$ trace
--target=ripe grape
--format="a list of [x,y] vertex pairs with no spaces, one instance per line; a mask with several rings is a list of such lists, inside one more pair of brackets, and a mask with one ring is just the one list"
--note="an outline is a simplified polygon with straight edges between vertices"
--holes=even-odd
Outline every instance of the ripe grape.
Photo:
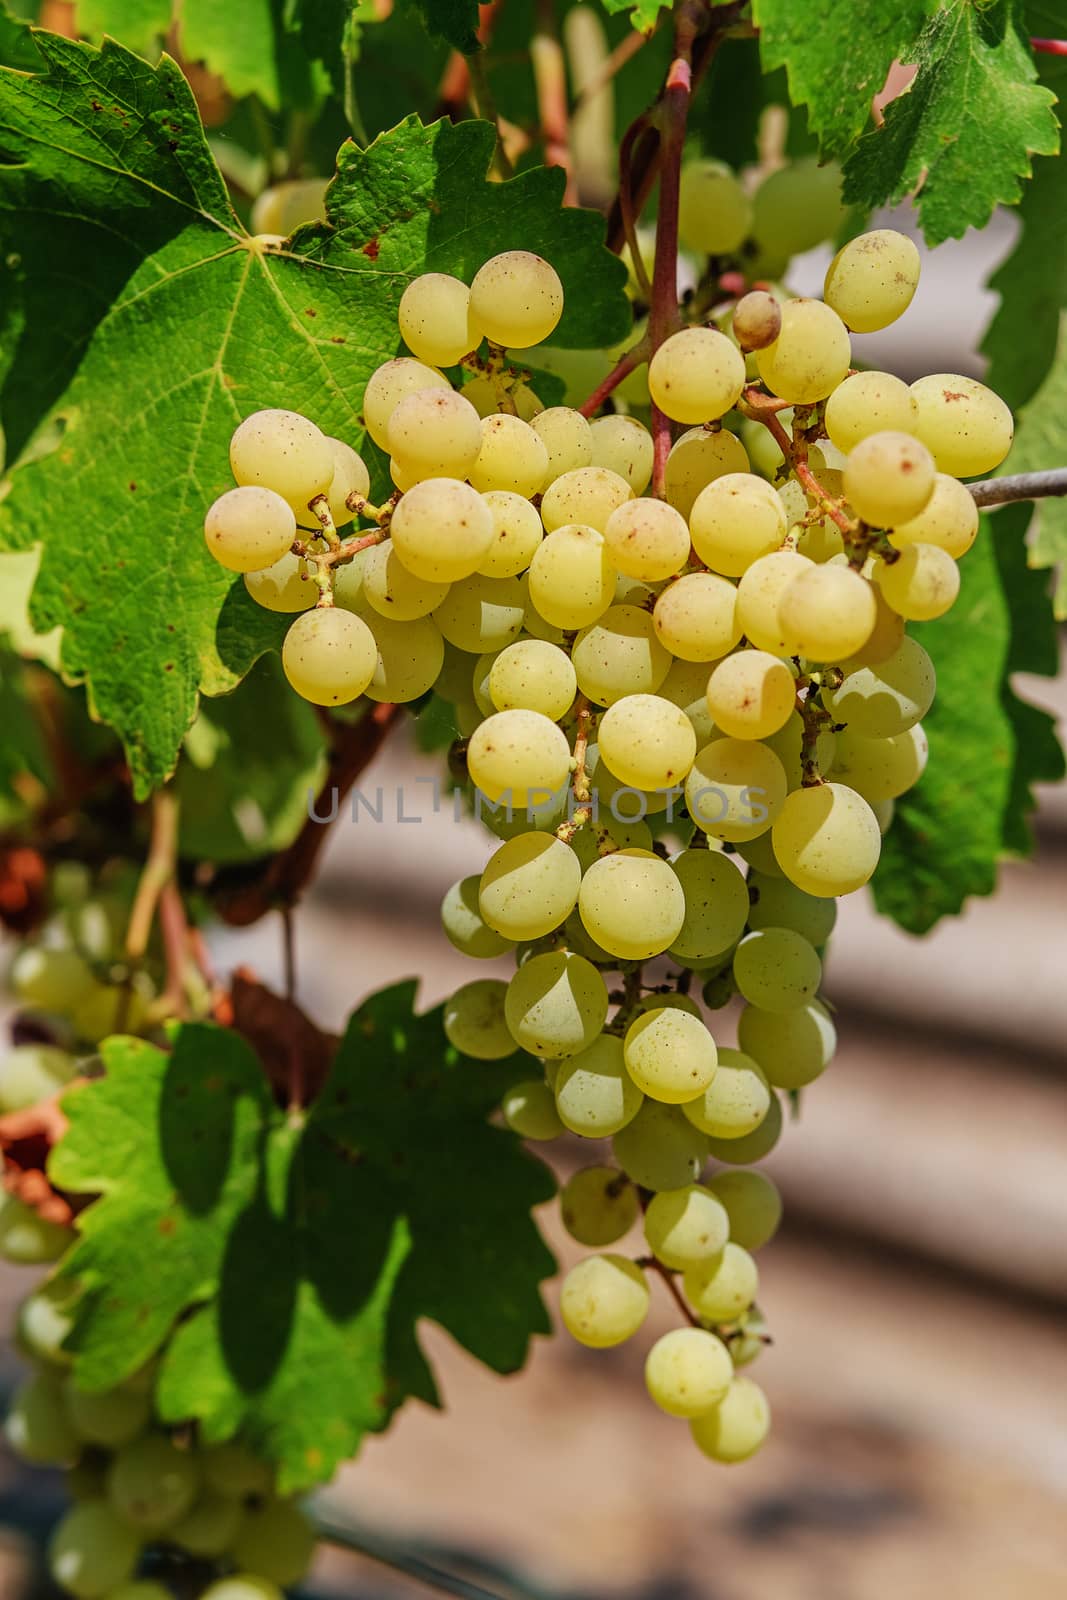
[[1005,459],[1012,442],[1014,425],[1010,409],[992,390],[975,380],[956,374],[936,374],[921,378],[910,386],[917,410],[915,432],[932,454],[940,471],[958,477],[970,477],[993,470]]
[[505,1016],[516,1043],[538,1057],[554,1059],[575,1055],[591,1046],[606,1021],[609,1001],[604,979],[586,958],[568,951],[554,951],[532,957],[520,966],[506,989]]
[[679,708],[653,694],[632,694],[614,702],[603,715],[598,728],[598,749],[603,762],[622,783],[643,790],[668,790],[683,781],[692,764],[696,751],[696,736],[689,720]]
[[72,1381],[68,1381],[65,1391],[67,1413],[78,1435],[88,1443],[110,1449],[116,1449],[131,1442],[143,1432],[150,1420],[151,1406],[147,1393],[126,1387],[100,1392],[88,1392],[80,1388]]
[[296,519],[289,503],[271,488],[249,485],[229,490],[213,502],[205,517],[204,532],[208,549],[218,563],[229,571],[241,573],[256,572],[271,566],[287,553],[296,535]]
[[786,1012],[770,1012],[751,1005],[745,1007],[738,1020],[738,1037],[741,1048],[758,1062],[771,1084],[780,1089],[792,1090],[804,1087],[819,1077],[831,1060],[836,1047],[836,1031],[830,1015],[818,1001]]
[[825,426],[831,442],[846,454],[870,435],[885,431],[908,434],[914,431],[917,413],[915,401],[908,386],[896,376],[880,371],[864,371],[849,375],[832,391],[825,405]]
[[687,249],[710,255],[729,255],[737,251],[748,235],[752,216],[752,204],[745,190],[729,167],[719,160],[685,161],[681,169],[678,226],[681,242]]
[[814,662],[841,662],[862,649],[869,639],[876,621],[876,603],[872,585],[857,572],[844,565],[813,565],[799,574],[787,586],[781,596],[779,611],[783,632],[796,647],[796,653]]
[[609,559],[619,572],[646,582],[654,582],[670,577],[684,567],[690,552],[690,535],[684,517],[662,500],[638,498],[618,506],[609,517],[604,533]]
[[867,333],[883,329],[900,317],[912,301],[920,276],[920,259],[917,247],[910,238],[892,229],[877,229],[862,234],[852,239],[838,251],[826,273],[823,297],[853,332]]
[[699,1449],[710,1458],[720,1463],[734,1463],[746,1460],[760,1448],[770,1429],[770,1410],[762,1389],[751,1380],[743,1377],[734,1377],[726,1396],[720,1404],[706,1414],[691,1421],[690,1432]]
[[658,1340],[648,1354],[645,1370],[646,1386],[654,1403],[669,1415],[689,1419],[702,1416],[721,1401],[729,1389],[733,1375],[733,1366],[727,1346],[711,1332],[696,1327],[673,1329]]
[[713,431],[700,427],[692,427],[682,434],[673,445],[667,459],[664,486],[667,501],[687,520],[700,490],[725,473],[743,473],[749,470],[749,459],[745,449],[735,434],[724,428]]
[[18,1265],[42,1265],[57,1260],[72,1244],[74,1236],[69,1228],[47,1221],[13,1195],[0,1190],[0,1258]]
[[441,914],[443,928],[451,944],[464,954],[477,959],[490,959],[505,953],[511,948],[512,941],[496,931],[485,921],[479,908],[480,878],[476,875],[471,875],[453,884],[443,900]]
[[54,1096],[70,1083],[76,1072],[76,1060],[69,1053],[53,1046],[27,1043],[13,1047],[0,1058],[0,1114],[21,1110]]
[[734,1242],[727,1242],[720,1257],[686,1269],[683,1281],[684,1293],[694,1311],[704,1320],[714,1323],[734,1322],[754,1301],[758,1290],[759,1274],[755,1260],[744,1248]]
[[369,471],[361,456],[345,442],[328,436],[326,441],[332,456],[334,468],[327,495],[330,514],[336,527],[341,527],[351,522],[356,513],[347,505],[349,496],[355,494],[365,498],[369,495],[370,485]]
[[554,723],[538,712],[516,709],[497,713],[486,719],[470,738],[467,749],[467,764],[472,781],[490,801],[495,802],[507,797],[512,807],[521,807],[562,789],[570,771],[571,753],[566,737]]
[[634,606],[616,605],[611,607],[594,623],[579,633],[572,651],[573,666],[581,692],[594,702],[607,706],[632,695],[654,693],[667,675],[672,657],[657,636],[651,614]]
[[403,565],[413,574],[427,581],[449,583],[472,576],[487,556],[494,539],[493,515],[485,500],[467,484],[447,477],[425,479],[403,495],[392,516],[390,530],[393,546]]
[[706,1185],[728,1212],[731,1240],[748,1251],[758,1250],[773,1239],[781,1220],[782,1203],[780,1194],[772,1180],[763,1173],[737,1170],[717,1173]]
[[633,1181],[643,1187],[657,1192],[682,1188],[696,1180],[707,1158],[708,1140],[687,1121],[679,1107],[646,1098],[638,1114],[612,1141],[613,1154],[621,1167]]
[[589,525],[571,524],[554,528],[538,547],[531,562],[529,573],[529,594],[533,605],[545,622],[562,629],[577,629],[587,626],[603,614],[613,602],[614,577],[602,535]]
[[712,736],[714,730],[706,698],[706,688],[710,665],[706,662],[691,662],[687,660],[675,660],[657,694],[683,710],[693,726],[699,746],[705,744]]
[[548,470],[548,452],[537,432],[526,422],[516,416],[500,412],[481,421],[481,447],[469,474],[471,484],[480,491],[509,491],[527,498],[540,491]]
[[874,577],[887,604],[907,621],[930,621],[950,610],[958,595],[960,586],[959,570],[950,553],[936,545],[920,542],[906,545],[895,562],[879,562],[874,571]]
[[679,962],[702,961],[722,954],[731,948],[742,933],[748,915],[748,894],[745,882],[730,857],[705,849],[685,849],[673,858],[671,865],[682,888],[685,900],[685,917],[681,928],[670,948],[670,955]]
[[290,237],[300,225],[326,219],[325,197],[329,180],[318,177],[308,179],[286,180],[269,186],[258,195],[252,208],[251,219],[253,233],[279,236],[283,239]]
[[558,478],[571,471],[591,465],[593,461],[593,437],[589,422],[579,411],[567,406],[555,406],[543,410],[531,419],[531,425],[544,444],[548,455],[548,464],[540,489],[544,492]]
[[728,580],[710,572],[687,573],[667,586],[659,595],[652,614],[656,634],[666,649],[685,661],[705,664],[704,690],[711,663],[728,654],[740,640],[741,630],[737,615],[737,590]]
[[709,709],[716,726],[729,737],[737,739],[761,739],[781,728],[794,710],[797,686],[790,668],[777,657],[761,650],[745,649],[727,657],[715,666],[709,679],[707,692]]
[[493,524],[493,538],[488,550],[476,569],[481,575],[497,578],[516,576],[526,571],[543,537],[543,528],[537,509],[521,496],[505,490],[491,490],[482,497],[490,512]]
[[529,1079],[512,1086],[504,1095],[501,1104],[502,1113],[507,1126],[520,1137],[538,1142],[549,1141],[558,1137],[565,1131],[557,1111],[553,1091],[545,1080]]
[[[262,486],[272,490],[290,504],[306,506],[311,499],[328,490],[334,474],[334,458],[327,439],[310,419],[292,411],[267,408],[252,414],[240,423],[230,441],[230,463],[236,483],[241,486]],[[283,553],[279,549],[270,561]]]
[[782,305],[782,325],[778,338],[755,355],[759,374],[772,393],[794,405],[811,403],[827,397],[847,375],[851,358],[851,348],[847,330],[835,311],[820,301],[799,297]]
[[373,631],[377,647],[377,660],[373,676],[365,691],[368,698],[385,703],[406,703],[418,699],[432,688],[438,677],[444,654],[444,641],[432,617],[421,617],[407,624],[380,618],[375,618]]
[[[407,480],[404,488],[427,479],[451,478],[463,479],[473,472],[483,441],[483,424],[474,407],[460,395],[449,389],[433,387],[416,391],[400,400],[392,411],[387,428],[388,448]],[[513,487],[509,484],[489,483],[486,487]]]
[[671,867],[652,852],[638,849],[626,849],[598,859],[587,871],[582,879],[578,900],[579,913],[586,930],[603,949],[624,960],[642,961],[663,952],[676,940],[685,919],[684,891]]
[[868,881],[877,865],[882,840],[875,817],[867,801],[844,783],[831,782],[792,791],[772,827],[773,850],[782,871],[794,884],[815,896],[834,897],[853,892]]
[[688,424],[696,424],[721,417],[736,404],[745,382],[745,363],[740,351],[724,334],[714,329],[692,327],[671,335],[657,349],[649,365],[648,380],[650,396],[654,405],[672,420]]
[[434,611],[434,622],[448,642],[472,654],[500,651],[515,640],[522,630],[525,604],[524,588],[516,577],[493,578],[475,574],[468,579],[453,586]]
[[667,1104],[680,1104],[702,1093],[715,1076],[717,1057],[715,1042],[701,1018],[672,1007],[660,1007],[639,1015],[631,1024],[624,1040],[624,1058],[631,1077],[645,1095]]
[[379,615],[398,621],[412,621],[433,611],[445,598],[449,591],[449,584],[417,577],[403,565],[390,538],[367,549],[361,572],[361,595]]
[[297,617],[287,632],[282,649],[282,661],[286,678],[299,695],[317,705],[340,705],[354,700],[368,688],[375,671],[378,655],[375,637],[366,623],[352,612],[335,607],[313,609]]
[[134,1527],[149,1535],[162,1532],[186,1515],[195,1501],[201,1485],[200,1465],[192,1453],[177,1449],[166,1436],[149,1433],[121,1448],[113,1459],[107,1478],[109,1500],[114,1509]]
[[626,481],[635,495],[641,495],[651,479],[654,454],[653,438],[643,423],[628,415],[612,414],[597,419],[590,424],[592,444],[592,464],[612,470]]
[[749,739],[716,738],[699,752],[687,778],[685,788],[686,807],[694,823],[710,836],[731,842],[744,842],[766,832],[784,807],[788,790],[786,775],[779,756],[763,742]]
[[737,591],[738,620],[744,636],[758,649],[777,655],[792,654],[791,642],[785,634],[780,614],[780,604],[786,588],[796,576],[813,565],[804,555],[788,550],[774,551],[754,562],[741,577]]
[[273,1473],[270,1465],[238,1441],[231,1441],[201,1452],[200,1459],[206,1488],[223,1495],[242,1499],[248,1496],[261,1496],[273,1492]]
[[847,728],[839,737],[831,774],[835,778],[841,778],[872,804],[894,799],[914,786],[922,775],[928,756],[928,743],[923,729],[917,723],[900,734],[886,738],[865,738]]
[[528,251],[514,250],[495,255],[478,270],[471,285],[470,307],[472,318],[492,342],[510,348],[523,349],[542,342],[557,326],[563,311],[563,288],[557,273],[546,260]]
[[810,896],[784,878],[770,876],[753,870],[748,874],[747,887],[751,903],[748,910],[748,924],[753,929],[777,927],[791,928],[817,947],[824,944],[833,930],[836,920],[836,906],[834,901]]
[[541,515],[545,530],[550,533],[569,524],[592,528],[603,535],[612,512],[632,498],[632,490],[625,479],[608,467],[592,465],[564,473],[554,481],[544,495],[541,506]]
[[515,1043],[506,1022],[505,1009],[506,983],[496,979],[472,980],[457,990],[445,1004],[443,1026],[448,1041],[461,1053],[479,1060],[497,1060],[515,1053]]
[[[637,1219],[640,1209],[638,1194],[631,1183],[619,1169],[603,1166],[589,1166],[574,1173],[560,1191],[560,1216],[568,1233],[580,1243],[596,1249],[614,1243],[626,1233]],[[563,1067],[560,1074],[561,1079],[567,1068]],[[574,1060],[567,1065],[574,1070]]]
[[787,532],[786,514],[780,496],[770,484],[750,473],[730,473],[718,477],[697,495],[689,517],[693,545],[700,558],[715,571],[731,577],[739,577],[758,559],[781,546]]
[[[626,1069],[622,1040],[611,1034],[603,1033],[585,1049],[562,1063],[556,1081],[556,1105],[560,1119],[569,1131],[588,1138],[598,1138],[614,1135],[632,1121],[643,1103],[644,1095]],[[585,1240],[589,1243],[610,1241]]]
[[[207,1559],[218,1559],[231,1550],[236,1536],[245,1519],[247,1509],[237,1498],[209,1492],[201,1495],[188,1514],[169,1531],[169,1541],[188,1554]],[[163,1600],[168,1600],[169,1591],[164,1591]]]
[[607,1348],[623,1342],[635,1333],[647,1316],[650,1296],[644,1273],[635,1263],[615,1253],[590,1256],[577,1264],[564,1278],[560,1298],[560,1311],[565,1327],[578,1342],[593,1348]]
[[905,635],[895,655],[874,666],[861,666],[849,671],[838,688],[829,695],[828,703],[836,720],[847,724],[851,731],[866,738],[887,738],[903,733],[924,717],[933,703],[936,686],[935,668],[928,654],[916,640]]
[[64,1385],[59,1377],[46,1372],[40,1372],[20,1385],[12,1398],[4,1425],[4,1437],[11,1450],[24,1461],[37,1465],[73,1465],[81,1454],[82,1442],[66,1408]]
[[398,357],[377,368],[368,382],[363,399],[363,419],[374,442],[383,450],[389,450],[388,425],[396,406],[407,396],[428,388],[450,390],[448,379],[433,366],[409,357]]
[[656,1257],[670,1268],[682,1271],[715,1259],[722,1253],[729,1237],[729,1218],[722,1204],[706,1186],[691,1184],[655,1194],[649,1203],[644,1218],[645,1238]]
[[869,523],[881,527],[891,527],[918,515],[931,498],[935,481],[934,459],[925,445],[907,433],[880,432],[869,436],[858,444],[848,457],[844,472],[844,486],[849,501],[859,516]]
[[471,317],[469,287],[448,274],[433,272],[421,275],[410,282],[402,295],[397,316],[401,336],[416,358],[433,366],[453,366],[481,343],[481,332]]
[[742,996],[752,1004],[771,1011],[788,1011],[813,999],[817,993],[821,977],[821,962],[812,945],[800,934],[788,928],[767,928],[751,932],[742,940],[734,956],[733,968],[735,981]]
[[141,1542],[135,1530],[103,1500],[91,1500],[75,1506],[64,1515],[53,1533],[48,1550],[48,1566],[53,1579],[77,1600],[103,1600],[132,1577],[140,1554]]
[[308,565],[304,560],[287,550],[279,559],[267,567],[243,574],[245,587],[253,600],[265,609],[279,613],[295,613],[303,611],[316,604],[319,592]]
[[781,167],[763,180],[753,195],[752,234],[764,256],[784,267],[792,256],[804,253],[835,234],[845,219],[846,213],[841,201],[841,175],[836,163],[820,165],[815,157],[806,157]]
[[776,1095],[772,1095],[766,1116],[755,1130],[739,1137],[709,1138],[709,1152],[715,1160],[736,1166],[747,1166],[760,1161],[774,1149],[778,1142],[783,1128],[783,1114],[780,1100]]
[[577,677],[571,658],[557,646],[538,639],[521,639],[503,649],[493,660],[488,677],[489,697],[497,710],[526,709],[538,712],[554,721],[562,718],[572,705],[577,691]]
[[736,304],[732,318],[732,330],[743,352],[751,352],[764,348],[778,337],[781,327],[781,305],[774,295],[764,290],[753,290],[744,295]]
[[979,526],[978,508],[970,491],[955,478],[938,472],[930,500],[918,515],[895,526],[889,536],[891,544],[900,549],[919,542],[940,547],[957,561],[973,546]]
[[215,1581],[202,1591],[200,1600],[284,1600],[284,1593],[278,1586],[253,1574],[235,1573]]
[[715,1139],[735,1139],[751,1133],[760,1126],[769,1111],[772,1097],[766,1075],[752,1057],[740,1050],[720,1048],[717,1071],[712,1081],[702,1093],[684,1106],[684,1114],[700,1131]]

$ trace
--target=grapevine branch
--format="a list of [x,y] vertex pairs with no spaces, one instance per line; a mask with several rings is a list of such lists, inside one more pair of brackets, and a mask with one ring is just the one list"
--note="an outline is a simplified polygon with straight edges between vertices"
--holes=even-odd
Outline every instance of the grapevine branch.
[[650,352],[650,342],[647,334],[620,358],[609,374],[605,377],[579,409],[583,416],[592,417],[608,397],[625,379],[633,370],[647,360]]
[[994,507],[1010,503],[1049,497],[1067,496],[1067,468],[1057,468],[1009,476],[985,480],[967,485],[978,507]]
[[139,963],[146,953],[160,898],[165,888],[173,879],[176,867],[178,844],[178,800],[171,790],[161,789],[153,796],[150,847],[131,910],[126,937],[126,954],[132,963]]

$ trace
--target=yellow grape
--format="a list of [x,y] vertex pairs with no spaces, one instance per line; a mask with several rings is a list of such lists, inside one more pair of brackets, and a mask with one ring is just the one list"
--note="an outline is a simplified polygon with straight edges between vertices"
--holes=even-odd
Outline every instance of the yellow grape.
[[876,605],[873,588],[868,580],[846,566],[835,564],[814,566],[799,574],[784,590],[780,604],[780,613],[784,633],[796,647],[796,653],[814,662],[825,663],[845,660],[863,648],[871,636],[876,620]]
[[667,501],[687,520],[697,496],[704,487],[725,473],[741,473],[749,471],[749,458],[744,446],[735,434],[724,428],[711,431],[703,427],[692,427],[682,434],[673,445],[667,459],[664,486]]
[[656,634],[667,650],[686,661],[710,665],[730,652],[741,638],[741,628],[737,614],[737,589],[726,579],[712,572],[693,572],[678,578],[660,593],[652,614]]
[[[588,626],[607,611],[614,597],[614,577],[603,536],[593,527],[580,524],[567,524],[553,529],[535,550],[529,571],[529,598],[538,615],[553,627],[570,630]],[[530,630],[530,615],[527,611],[526,626]]]
[[398,326],[402,337],[416,358],[434,367],[453,366],[480,344],[482,335],[471,316],[469,287],[458,279],[446,274],[433,272],[420,275],[409,283],[402,296],[398,310]]
[[794,405],[811,403],[827,397],[847,375],[851,359],[851,348],[848,333],[842,321],[830,307],[817,300],[798,298],[786,302],[782,308],[782,324],[779,336],[772,344],[757,352],[756,359],[759,374],[772,393]]
[[471,285],[470,306],[471,317],[491,341],[509,348],[527,348],[549,337],[559,322],[563,309],[563,288],[558,275],[548,262],[530,251],[513,250],[494,256],[478,270]]
[[870,435],[858,444],[848,457],[844,471],[844,488],[849,502],[860,517],[877,527],[891,527],[919,514],[930,500],[934,487],[936,470],[933,458],[926,446],[911,435],[888,431]]
[[637,497],[619,506],[611,514],[605,526],[604,535],[609,558],[619,573],[648,582],[656,582],[670,577],[683,568],[690,555],[690,532],[682,515],[663,500]]
[[538,511],[522,496],[506,490],[490,490],[481,497],[492,518],[493,536],[487,552],[480,561],[476,570],[484,576],[499,578],[517,576],[527,570],[543,537],[543,528]]
[[891,374],[879,371],[863,371],[847,376],[830,394],[825,407],[825,426],[831,442],[846,454],[871,434],[886,431],[913,433],[917,416],[917,406],[908,385]]
[[917,410],[915,433],[932,453],[939,470],[957,477],[968,477],[991,471],[1005,459],[1013,439],[1013,422],[1011,410],[992,390],[975,380],[956,374],[934,374],[918,380],[910,386]]
[[709,679],[707,694],[710,713],[717,727],[729,737],[737,739],[760,739],[772,734],[784,725],[796,705],[796,684],[792,671],[783,661],[767,652],[753,649],[736,651],[716,665]]
[[732,473],[719,476],[696,497],[690,516],[690,528],[694,547],[701,560],[716,572],[738,578],[758,559],[781,546],[787,531],[786,515],[780,496],[768,482],[750,473]]
[[576,637],[572,653],[573,668],[581,692],[597,704],[608,706],[629,695],[655,692],[666,676],[671,663],[671,655],[657,636],[651,614],[632,605],[614,605]]
[[926,621],[935,619],[949,610],[959,594],[960,576],[956,563],[947,551],[936,545],[919,542],[906,545],[895,562],[879,562],[874,569],[874,577],[888,606],[907,621]]
[[893,229],[876,229],[853,238],[837,252],[825,276],[824,298],[853,332],[867,333],[883,329],[901,316],[911,303],[920,278],[920,259],[917,247],[910,238]]
[[955,478],[938,472],[931,497],[923,509],[914,517],[895,525],[889,536],[891,544],[900,550],[914,543],[923,543],[940,547],[955,560],[959,560],[973,545],[979,526],[978,508],[970,491]]
[[736,404],[745,382],[745,360],[730,339],[717,330],[692,327],[673,334],[660,345],[649,364],[648,383],[652,402],[669,418],[682,423],[695,424],[721,417]]
[[780,869],[796,886],[817,897],[840,896],[862,887],[872,876],[880,855],[881,837],[876,818],[867,801],[852,788],[840,782],[829,782],[792,791],[772,827],[773,852]]
[[635,494],[640,495],[648,485],[652,474],[654,449],[650,431],[638,419],[622,414],[614,414],[595,419],[590,426],[593,450],[592,464],[610,469],[624,479]]
[[653,694],[632,694],[615,701],[601,718],[598,730],[598,746],[601,759],[622,783],[638,789],[667,791],[683,782],[696,754],[696,737],[690,721],[678,707]]
[[736,843],[751,840],[766,832],[784,807],[788,788],[785,770],[779,756],[766,743],[752,739],[715,738],[698,753],[685,784],[686,807],[695,825],[714,838]]

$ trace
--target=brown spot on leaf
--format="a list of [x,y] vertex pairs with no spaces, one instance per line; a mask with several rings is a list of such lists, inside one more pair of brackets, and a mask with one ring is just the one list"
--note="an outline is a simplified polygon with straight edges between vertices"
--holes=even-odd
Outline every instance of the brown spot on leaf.
[[380,252],[380,245],[376,236],[363,247],[363,253],[372,261],[377,260]]

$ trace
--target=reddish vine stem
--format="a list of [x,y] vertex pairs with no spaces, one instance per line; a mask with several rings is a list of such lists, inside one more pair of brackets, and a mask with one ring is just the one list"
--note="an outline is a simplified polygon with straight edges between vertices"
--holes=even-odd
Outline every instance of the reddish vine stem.
[[857,526],[832,497],[828,496],[805,459],[806,450],[800,450],[779,419],[776,413],[784,408],[784,402],[768,399],[758,390],[750,387],[744,391],[744,408],[748,414],[767,427],[797,479],[808,493],[849,540],[857,534]]
[[1067,40],[1057,39],[1031,38],[1030,43],[1035,52],[1067,57]]
[[579,409],[583,416],[592,417],[604,402],[635,368],[648,359],[650,346],[647,335],[622,356],[611,371],[596,388]]
[[637,1265],[654,1271],[660,1277],[687,1323],[691,1326],[699,1328],[703,1326],[700,1319],[687,1304],[677,1283],[674,1273],[653,1256],[639,1258]]
[[189,1014],[185,984],[186,965],[190,954],[189,925],[180,891],[173,877],[163,885],[159,899],[158,916],[165,957],[166,982],[165,997],[169,1015],[179,1018],[184,1018]]

